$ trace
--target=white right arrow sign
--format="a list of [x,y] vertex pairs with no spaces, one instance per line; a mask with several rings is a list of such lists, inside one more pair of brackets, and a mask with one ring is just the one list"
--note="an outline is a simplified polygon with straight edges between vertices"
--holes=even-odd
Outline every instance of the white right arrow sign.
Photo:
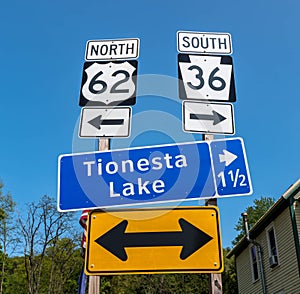
[[183,130],[187,132],[195,132],[213,134],[227,134],[231,135],[234,134],[234,127],[233,108],[232,104],[210,103],[205,103],[190,101],[183,101]]

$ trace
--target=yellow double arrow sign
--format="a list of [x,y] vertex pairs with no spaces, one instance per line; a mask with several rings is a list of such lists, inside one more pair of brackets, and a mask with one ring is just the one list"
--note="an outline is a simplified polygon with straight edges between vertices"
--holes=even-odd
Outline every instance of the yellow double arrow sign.
[[137,273],[165,273],[178,272],[217,273],[223,271],[223,261],[219,221],[219,212],[217,207],[207,206],[203,207],[179,207],[172,209],[165,208],[149,209],[139,209],[124,211],[107,212],[96,210],[89,213],[86,259],[86,274],[91,275],[130,274]]

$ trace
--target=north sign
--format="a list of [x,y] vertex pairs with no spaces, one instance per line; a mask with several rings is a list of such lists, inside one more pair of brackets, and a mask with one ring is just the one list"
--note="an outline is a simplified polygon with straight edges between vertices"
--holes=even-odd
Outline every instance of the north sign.
[[165,203],[169,202],[174,205],[187,200],[229,196],[248,195],[252,193],[252,187],[242,138],[229,139],[153,146],[97,152],[63,155],[59,156],[58,183],[58,209],[62,211],[101,208],[141,206],[156,203]]
[[88,61],[95,60],[118,60],[125,59],[138,58],[139,52],[139,44],[140,42],[138,38],[131,39],[127,39],[107,40],[91,40],[87,42],[86,49],[85,59]]
[[82,106],[110,106],[135,105],[136,100],[137,67],[139,63],[135,60],[128,60],[126,61],[103,61],[85,62],[84,64],[81,87],[79,105]]
[[203,103],[196,101],[189,101],[185,100],[182,105],[183,107],[183,130],[187,132],[195,132],[211,134],[234,134],[234,127],[233,108],[232,104],[216,103]]
[[85,271],[89,275],[129,274],[138,273],[149,274],[153,273],[192,272],[197,273],[222,272],[223,266],[222,250],[219,220],[219,212],[217,207],[198,207],[178,207],[172,210],[165,208],[128,210],[107,212],[95,210],[89,213],[88,222],[87,243]]
[[200,100],[220,102],[235,102],[236,100],[235,85],[234,80],[233,65],[231,56],[198,55],[178,54],[178,66],[179,88],[179,97],[184,100],[186,99],[191,100]]

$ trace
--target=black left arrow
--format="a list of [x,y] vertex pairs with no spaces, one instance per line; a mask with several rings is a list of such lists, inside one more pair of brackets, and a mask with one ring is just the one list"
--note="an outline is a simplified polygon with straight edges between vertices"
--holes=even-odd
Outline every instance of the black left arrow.
[[223,116],[217,112],[213,110],[211,115],[207,114],[195,114],[191,113],[190,115],[190,119],[205,120],[211,120],[213,121],[213,125],[215,125],[221,122],[227,118]]
[[96,128],[100,130],[102,125],[120,125],[124,124],[124,119],[102,119],[102,115],[100,115],[94,118],[87,122]]
[[150,247],[173,246],[183,246],[179,258],[183,260],[187,258],[206,244],[213,238],[182,218],[178,220],[182,231],[168,232],[149,232],[125,233],[128,221],[124,220],[111,229],[103,235],[96,239],[95,242],[101,246],[121,260],[125,262],[128,258],[124,247]]

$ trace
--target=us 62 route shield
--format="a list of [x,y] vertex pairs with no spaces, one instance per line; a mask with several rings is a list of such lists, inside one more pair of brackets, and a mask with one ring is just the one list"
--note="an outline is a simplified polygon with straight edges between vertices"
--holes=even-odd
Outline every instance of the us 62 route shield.
[[84,64],[81,87],[79,106],[104,106],[127,105],[134,105],[136,102],[137,64],[139,63],[135,60],[130,60],[126,61],[105,61],[85,62]]

